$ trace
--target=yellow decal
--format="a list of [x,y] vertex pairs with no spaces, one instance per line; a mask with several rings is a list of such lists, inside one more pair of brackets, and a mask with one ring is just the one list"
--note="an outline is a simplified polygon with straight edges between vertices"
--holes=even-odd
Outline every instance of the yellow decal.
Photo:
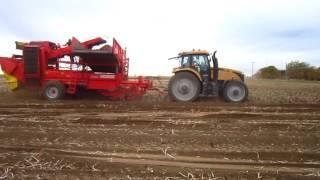
[[10,89],[10,90],[14,90],[18,88],[18,82],[17,78],[8,74],[4,73],[4,75],[6,82],[8,85]]

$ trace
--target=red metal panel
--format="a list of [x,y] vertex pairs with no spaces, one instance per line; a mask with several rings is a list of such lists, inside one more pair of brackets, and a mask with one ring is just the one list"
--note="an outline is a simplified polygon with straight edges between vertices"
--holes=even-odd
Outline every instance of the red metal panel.
[[11,58],[4,57],[0,57],[0,63],[2,71],[17,78],[19,81],[24,82],[24,68],[23,61],[17,59],[13,57]]
[[[47,41],[39,41],[31,43],[31,45],[36,45],[40,47],[40,58],[39,62],[40,68],[40,75],[39,84],[44,85],[51,80],[56,80],[66,85],[68,93],[75,93],[78,85],[84,86],[86,89],[97,90],[103,95],[111,97],[113,99],[121,99],[123,98],[130,99],[144,94],[152,85],[151,81],[143,79],[143,77],[139,77],[138,79],[132,79],[128,80],[128,60],[126,57],[126,52],[115,39],[113,40],[112,53],[110,56],[105,56],[102,58],[111,58],[116,59],[119,67],[117,73],[101,73],[90,71],[86,69],[72,69],[72,65],[87,66],[93,65],[98,66],[102,66],[115,67],[116,64],[112,63],[106,59],[106,61],[94,61],[96,56],[90,56],[90,53],[96,53],[93,51],[88,54],[92,61],[81,61],[75,62],[71,59],[65,62],[58,58],[60,58],[66,55],[71,55],[74,47],[78,46],[90,49],[95,45],[98,45],[106,42],[101,38],[97,38],[81,43],[73,37],[72,43],[65,47],[61,47]],[[5,72],[18,78],[22,83],[25,80],[23,59],[7,58],[0,58],[0,62]],[[60,70],[59,63],[69,64],[69,69],[65,70]],[[48,63],[50,59],[50,68],[48,68]]]

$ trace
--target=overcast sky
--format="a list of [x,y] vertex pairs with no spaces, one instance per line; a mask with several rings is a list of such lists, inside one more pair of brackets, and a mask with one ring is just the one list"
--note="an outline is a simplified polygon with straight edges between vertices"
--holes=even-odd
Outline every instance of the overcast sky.
[[63,44],[73,35],[82,41],[99,36],[106,38],[110,43],[114,36],[123,47],[127,47],[130,60],[130,75],[169,75],[175,63],[167,60],[181,51],[195,49],[206,49],[210,51],[218,50],[218,57],[221,66],[238,69],[251,76],[251,62],[255,62],[253,66],[255,70],[268,65],[274,65],[280,69],[285,69],[285,64],[293,60],[299,60],[307,62],[315,66],[320,66],[320,0],[314,0],[183,0],[82,0],[54,0],[50,1],[40,0],[31,0],[25,1],[12,0],[1,2],[0,11],[0,56],[11,56],[15,51],[14,41],[47,40]]

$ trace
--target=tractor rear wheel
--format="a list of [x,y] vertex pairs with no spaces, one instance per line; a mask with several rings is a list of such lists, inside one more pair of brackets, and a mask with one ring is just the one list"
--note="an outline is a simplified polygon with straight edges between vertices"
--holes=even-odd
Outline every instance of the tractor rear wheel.
[[230,81],[224,86],[223,93],[223,94],[225,101],[230,102],[242,102],[246,100],[247,100],[248,94],[248,89],[246,85],[243,82],[239,81]]
[[65,91],[66,91],[65,87],[61,82],[57,81],[49,81],[45,86],[42,93],[43,97],[47,99],[48,100],[56,100],[60,99],[65,95]]
[[176,101],[180,101],[184,102],[193,101],[197,99],[199,95],[200,91],[200,82],[197,77],[196,78],[193,74],[186,72],[181,72],[176,74],[170,79],[169,84],[168,91],[170,99]]

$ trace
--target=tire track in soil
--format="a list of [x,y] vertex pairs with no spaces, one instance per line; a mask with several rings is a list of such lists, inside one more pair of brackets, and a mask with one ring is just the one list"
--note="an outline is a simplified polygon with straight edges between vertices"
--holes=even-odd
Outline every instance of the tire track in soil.
[[[320,106],[314,105],[277,105],[273,106],[235,105],[224,105],[218,106],[214,103],[207,102],[191,103],[162,103],[156,104],[109,102],[87,102],[80,101],[80,104],[71,102],[45,103],[39,102],[27,104],[21,103],[0,104],[0,139],[3,143],[2,150],[14,153],[18,151],[40,152],[62,159],[70,159],[70,161],[92,161],[119,164],[123,166],[147,165],[151,166],[214,169],[219,170],[246,171],[270,173],[293,173],[306,174],[311,171],[319,174],[320,160],[319,156],[320,120]],[[170,154],[159,154],[163,149],[170,147]],[[139,147],[146,148],[137,153],[136,152]]]
[[33,148],[14,146],[0,146],[0,149],[4,150],[8,150],[8,152],[16,151],[29,152],[44,154],[51,157],[57,157],[74,160],[93,160],[99,162],[99,161],[111,163],[118,163],[126,165],[143,165],[175,167],[188,168],[207,169],[220,170],[243,171],[266,173],[289,173],[306,174],[311,172],[318,173],[320,172],[320,163],[314,163],[288,162],[266,161],[263,160],[259,161],[244,159],[224,159],[200,157],[186,156],[173,156],[169,154],[162,154],[130,153],[121,153],[107,152],[95,151],[71,150],[48,148],[33,147]]

